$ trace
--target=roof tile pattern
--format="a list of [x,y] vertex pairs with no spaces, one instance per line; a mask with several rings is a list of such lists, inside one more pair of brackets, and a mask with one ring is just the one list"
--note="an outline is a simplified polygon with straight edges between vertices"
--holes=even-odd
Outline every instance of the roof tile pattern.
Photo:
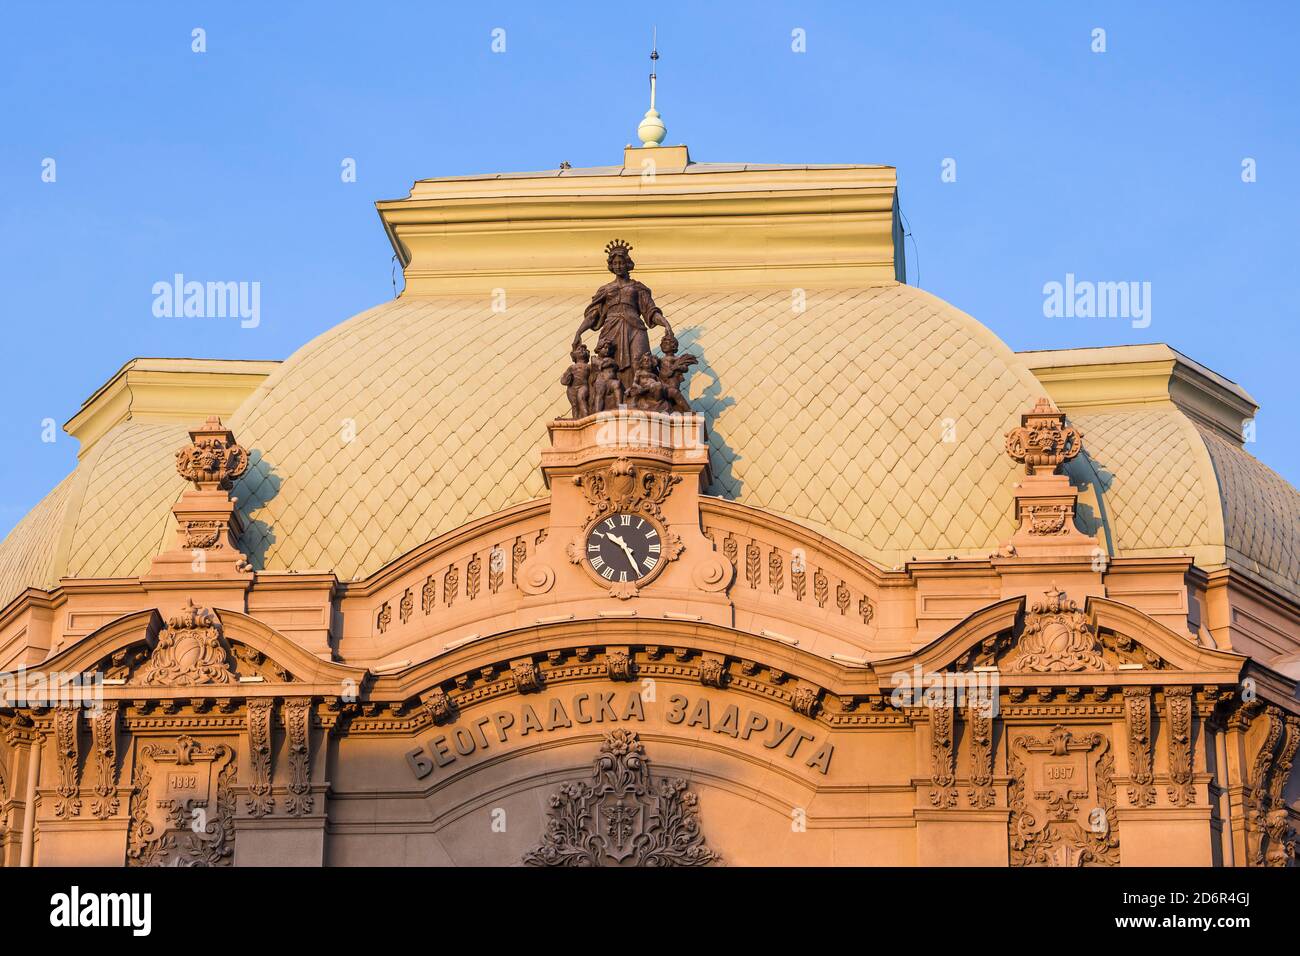
[[189,485],[176,472],[175,453],[189,441],[187,427],[177,424],[127,422],[117,425],[99,441],[82,467],[91,469],[82,494],[63,575],[97,577],[128,577],[146,573],[153,557],[171,544],[170,533],[174,524],[170,509]]
[[1111,548],[1116,555],[1190,553],[1219,545],[1210,511],[1219,505],[1212,482],[1207,488],[1207,464],[1194,426],[1174,407],[1144,407],[1139,409],[1072,416],[1071,420],[1084,434],[1084,455],[1072,461],[1066,470],[1076,485],[1092,491],[1101,499],[1101,515],[1094,515],[1109,526]]
[[[893,565],[919,554],[986,554],[1011,532],[1013,465],[1001,452],[1002,435],[1040,391],[1031,375],[1001,342],[960,311],[910,286],[890,286],[853,291],[807,292],[806,310],[797,313],[789,292],[663,295],[659,301],[686,349],[701,359],[688,381],[693,405],[707,416],[716,478],[708,492],[788,515],[882,563]],[[366,576],[409,549],[472,519],[547,494],[537,468],[547,420],[568,411],[559,378],[568,362],[567,347],[586,301],[572,296],[519,297],[497,314],[487,298],[410,298],[372,310],[311,342],[265,382],[230,423],[254,460],[236,490],[249,518],[244,540],[256,567],[333,569],[344,579]]]
[[1260,577],[1296,596],[1300,596],[1300,493],[1281,477],[1240,448],[1208,429],[1198,429],[1213,461],[1225,507],[1225,544],[1234,560],[1245,564]]
[[63,525],[70,494],[75,478],[75,473],[66,477],[14,527],[0,547],[0,607],[5,604],[26,587],[51,588],[57,582],[58,573],[55,568],[56,547]]
[[[701,360],[687,381],[692,404],[708,417],[714,476],[709,492],[783,514],[888,567],[921,556],[986,555],[1010,535],[1015,466],[1003,453],[1003,435],[1044,391],[1018,356],[966,314],[911,286],[883,286],[849,291],[809,291],[803,311],[788,292],[663,295],[658,299],[683,344]],[[568,410],[559,378],[586,299],[572,296],[509,297],[503,313],[483,299],[405,297],[365,312],[308,343],[265,381],[228,422],[251,455],[250,471],[234,486],[247,524],[243,542],[256,568],[333,570],[344,580],[368,575],[413,547],[476,518],[547,494],[537,467],[547,421]],[[1190,553],[1206,569],[1231,561],[1294,593],[1300,576],[1300,494],[1268,468],[1214,435],[1204,436],[1174,408],[1149,407],[1080,416],[1087,454],[1071,463],[1071,474],[1108,523],[1116,554]],[[132,576],[143,572],[171,537],[171,507],[186,486],[174,471],[174,452],[187,440],[185,427],[128,421],[115,427],[0,545],[0,606],[28,586],[53,587],[61,576]]]

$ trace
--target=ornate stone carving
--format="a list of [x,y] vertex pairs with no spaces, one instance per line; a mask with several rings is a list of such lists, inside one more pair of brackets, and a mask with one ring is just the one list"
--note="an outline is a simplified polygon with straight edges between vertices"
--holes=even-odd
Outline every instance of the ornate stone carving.
[[761,553],[757,543],[751,541],[746,547],[746,581],[751,589],[758,589],[761,578],[760,563]]
[[517,537],[512,547],[512,563],[511,580],[517,583],[519,580],[519,573],[520,569],[527,559],[527,545],[522,537]]
[[1264,740],[1253,761],[1245,802],[1248,832],[1249,863],[1255,866],[1286,867],[1295,865],[1297,836],[1283,795],[1300,741],[1300,717],[1286,716],[1278,706],[1270,704],[1263,708],[1263,715],[1267,723]]
[[79,750],[79,706],[57,707],[54,712],[54,742],[56,761],[56,797],[53,814],[60,819],[79,815],[82,805],[79,796],[78,774]]
[[998,661],[1012,644],[1012,636],[1010,631],[1004,631],[983,639],[961,654],[954,663],[955,671],[966,672],[978,667],[995,667]]
[[1156,794],[1153,782],[1152,760],[1151,691],[1149,687],[1130,686],[1123,689],[1131,782],[1128,788],[1128,798],[1133,805],[1145,808],[1155,801]]
[[841,616],[845,615],[850,605],[851,597],[850,591],[844,581],[840,581],[837,586],[836,591],[836,605],[840,612]]
[[433,575],[429,574],[426,578],[421,591],[421,607],[425,615],[429,614],[435,605],[436,601],[436,587]]
[[708,848],[699,827],[696,796],[682,779],[652,779],[644,748],[636,732],[622,728],[606,734],[595,763],[591,782],[566,783],[551,798],[546,830],[539,846],[524,855],[523,863],[536,866],[701,866],[721,861],[717,854]]
[[[573,419],[582,419],[592,412],[592,397],[591,386],[594,372],[588,348],[579,342],[572,347],[570,354],[572,363],[562,375],[561,382],[566,388],[566,396],[570,404],[570,414]],[[617,369],[617,364],[615,359],[613,368]]]
[[453,605],[458,593],[458,570],[456,566],[452,564],[444,575],[443,586],[444,603],[449,607]]
[[828,581],[822,570],[819,567],[814,574],[814,595],[820,609],[825,607],[828,597]]
[[237,774],[233,750],[224,744],[204,745],[187,735],[180,736],[172,747],[151,743],[140,747],[134,769],[126,854],[128,866],[229,866],[233,856],[235,803],[232,788]]
[[1022,425],[1007,432],[1005,444],[1008,455],[1017,462],[1025,464],[1027,475],[1055,473],[1064,462],[1077,456],[1082,449],[1083,434],[1077,429],[1065,423],[1065,416],[1045,397],[1039,399],[1032,411],[1022,416]]
[[1027,505],[1022,509],[1022,516],[1025,517],[1030,535],[1047,536],[1065,534],[1068,520],[1073,517],[1073,506],[1059,504],[1049,504]]
[[119,705],[116,701],[101,702],[99,712],[93,712],[90,719],[94,762],[96,770],[95,796],[91,804],[91,811],[98,819],[107,819],[119,812],[120,803],[117,795],[116,772],[116,736]]
[[466,584],[466,595],[471,600],[476,600],[480,589],[481,561],[478,554],[474,552],[467,563]]
[[634,676],[634,662],[631,655],[626,651],[620,650],[606,652],[607,674],[608,678],[615,681],[631,681]]
[[490,593],[497,594],[504,579],[505,557],[505,552],[498,546],[494,546],[489,553],[489,567],[488,578]]
[[183,521],[180,529],[183,536],[185,547],[192,550],[204,550],[216,547],[220,542],[224,532],[227,527],[227,522],[219,519],[206,519]]
[[305,816],[312,811],[314,800],[310,790],[310,756],[309,747],[311,703],[309,698],[286,699],[283,708],[283,718],[288,739],[289,782],[286,803],[289,814],[296,817]]
[[198,490],[230,490],[233,481],[245,474],[249,461],[247,450],[236,443],[233,432],[224,427],[220,419],[214,416],[208,418],[204,426],[190,432],[191,443],[176,453],[176,468],[181,477],[193,482]]
[[1170,781],[1167,791],[1169,799],[1177,806],[1188,806],[1195,802],[1195,793],[1192,781],[1193,775],[1191,743],[1192,725],[1192,687],[1168,687],[1165,691],[1166,712],[1168,727],[1168,758]]
[[773,593],[779,595],[783,586],[783,560],[780,554],[776,549],[772,549],[769,554],[768,567],[768,572],[769,584],[772,589]]
[[1055,673],[1105,669],[1104,662],[1098,650],[1098,642],[1094,629],[1077,603],[1054,586],[1044,592],[1045,597],[1031,605],[1019,643],[1019,653],[1012,664],[1012,670]]
[[950,706],[935,706],[930,708],[930,734],[931,786],[928,797],[933,806],[947,809],[956,806],[957,792],[955,782],[954,708]]
[[721,688],[726,680],[726,665],[724,660],[705,656],[700,662],[699,673],[700,680],[703,685]]
[[542,688],[541,672],[536,663],[530,660],[520,660],[511,663],[511,671],[518,691],[523,694],[539,692]]
[[248,700],[247,716],[249,739],[249,758],[253,775],[245,801],[249,814],[259,818],[272,812],[275,802],[272,792],[271,774],[272,770],[272,717],[274,700],[270,698],[256,698]]
[[594,468],[575,476],[573,480],[582,490],[591,508],[586,520],[589,524],[606,515],[615,512],[641,512],[662,522],[661,505],[681,478],[663,469],[639,466],[626,458],[619,458],[611,463]]
[[1113,760],[1108,739],[1096,731],[1079,737],[1061,725],[1055,725],[1044,739],[1027,734],[1016,734],[1009,749],[1010,782],[1009,801],[1012,811],[1009,827],[1012,866],[1114,866],[1119,864],[1119,840],[1116,830]]
[[1102,631],[1099,636],[1102,647],[1115,656],[1117,663],[1139,664],[1145,669],[1159,670],[1168,667],[1167,662],[1139,642],[1125,635]]
[[133,683],[149,686],[175,686],[235,682],[236,676],[230,664],[229,655],[223,641],[220,619],[212,608],[196,606],[192,600],[187,600],[187,606],[176,615],[169,617],[148,660],[134,678]]
[[[791,709],[795,712],[810,718],[815,716],[820,705],[820,692],[812,687],[802,686],[795,689],[791,702]],[[773,678],[779,681],[778,672],[773,671]]]
[[989,708],[976,701],[968,707],[967,720],[970,742],[970,787],[967,793],[970,807],[984,809],[992,807],[995,801],[995,793],[992,785],[993,773],[993,720]]
[[421,699],[423,706],[435,724],[443,724],[453,717],[453,704],[448,695],[440,688],[435,688]]
[[412,590],[408,588],[404,590],[401,600],[399,603],[399,616],[402,623],[404,624],[408,623],[413,613],[414,605],[414,599]]
[[858,612],[862,619],[864,624],[868,626],[873,622],[875,611],[874,604],[867,595],[863,595],[858,603]]

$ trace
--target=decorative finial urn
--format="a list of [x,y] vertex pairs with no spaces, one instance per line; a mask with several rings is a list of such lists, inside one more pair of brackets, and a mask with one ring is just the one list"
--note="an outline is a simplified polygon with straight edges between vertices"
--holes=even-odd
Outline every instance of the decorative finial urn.
[[202,427],[190,431],[191,443],[176,452],[176,468],[181,477],[193,482],[197,490],[230,490],[233,480],[245,474],[249,461],[247,451],[236,442],[232,431],[224,426],[219,417],[211,415]]
[[1065,423],[1065,417],[1047,397],[1041,397],[1030,412],[1022,414],[1022,425],[1006,434],[1006,451],[1015,461],[1025,464],[1027,475],[1052,474],[1065,462],[1077,456],[1082,449],[1083,432]]
[[175,466],[179,475],[193,484],[173,506],[177,536],[173,547],[155,557],[149,577],[156,579],[203,577],[214,580],[226,575],[246,575],[251,569],[247,557],[238,546],[244,525],[236,509],[237,500],[229,493],[234,481],[246,473],[249,465],[249,455],[217,416],[209,416],[202,426],[189,431],[190,442],[175,452]]

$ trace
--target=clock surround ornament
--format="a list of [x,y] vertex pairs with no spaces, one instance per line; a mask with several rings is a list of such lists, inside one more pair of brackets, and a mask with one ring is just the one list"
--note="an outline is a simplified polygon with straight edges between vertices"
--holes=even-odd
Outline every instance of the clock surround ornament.
[[670,533],[656,520],[646,515],[622,511],[600,518],[587,528],[583,537],[584,544],[583,567],[597,578],[599,583],[609,586],[631,584],[641,588],[658,575],[670,560],[665,552]]

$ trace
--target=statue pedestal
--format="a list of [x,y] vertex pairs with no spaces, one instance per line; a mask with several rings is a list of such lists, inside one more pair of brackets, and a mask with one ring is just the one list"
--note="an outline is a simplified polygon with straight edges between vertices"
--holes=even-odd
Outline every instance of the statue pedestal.
[[[575,613],[632,616],[648,611],[647,602],[662,600],[667,604],[653,609],[657,616],[670,614],[731,625],[731,608],[725,594],[735,571],[700,529],[699,496],[710,480],[707,434],[702,415],[617,410],[574,420],[559,419],[548,425],[552,446],[542,451],[542,472],[552,495],[548,535],[521,570],[521,589],[543,603],[580,602]],[[593,565],[590,555],[595,531],[635,528],[653,538],[653,569],[617,574]]]

